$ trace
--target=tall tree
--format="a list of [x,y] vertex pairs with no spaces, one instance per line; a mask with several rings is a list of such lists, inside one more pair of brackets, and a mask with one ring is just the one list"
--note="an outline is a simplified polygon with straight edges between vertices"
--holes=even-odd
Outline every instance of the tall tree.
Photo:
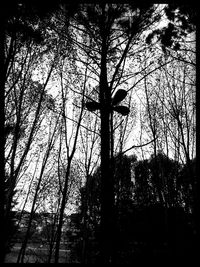
[[[113,180],[111,170],[111,162],[110,158],[111,152],[110,118],[111,100],[112,95],[115,89],[116,84],[122,75],[123,71],[122,67],[128,52],[131,46],[132,41],[154,21],[151,16],[155,8],[148,6],[144,6],[138,7],[134,6],[109,4],[103,4],[94,6],[90,5],[84,6],[78,16],[79,22],[84,26],[96,48],[95,52],[97,61],[97,66],[99,70],[99,94],[101,125],[101,173],[102,181],[101,185],[102,193],[102,198],[101,202],[102,206],[101,224],[102,230],[101,259],[104,263],[112,261],[112,242],[113,237],[112,228],[112,215],[111,213],[113,205]],[[117,59],[117,63],[111,75],[108,75],[108,62],[112,62],[111,52],[116,56],[116,51],[113,47],[117,39],[120,41],[120,37],[124,38],[125,46],[121,51],[121,55]],[[114,29],[116,25],[119,29],[121,36],[117,35]],[[119,112],[123,112],[121,108],[116,108]],[[129,11],[132,15],[127,15]],[[98,35],[98,39],[94,36]]]
[[59,120],[59,117],[58,117],[54,127],[53,133],[50,132],[49,135],[48,142],[46,150],[46,152],[42,161],[42,164],[39,176],[37,183],[32,204],[30,215],[27,228],[26,234],[21,247],[18,257],[17,261],[19,264],[19,262],[23,263],[24,261],[25,254],[27,245],[30,235],[31,226],[33,217],[36,207],[35,208],[37,200],[39,191],[41,190],[41,185],[44,171],[52,149],[54,144],[55,140],[57,137],[55,137],[57,133],[57,124]]
[[[81,190],[81,199],[80,212],[81,216],[85,216],[85,199],[87,199],[87,226],[85,230],[87,233],[87,249],[85,257],[86,257],[87,263],[95,263],[99,261],[99,251],[101,247],[101,184],[101,168],[100,166],[95,169],[93,174],[88,177],[87,182]],[[119,248],[120,239],[119,237],[121,229],[120,220],[124,215],[124,211],[128,209],[132,200],[132,190],[131,171],[132,165],[136,159],[135,157],[128,157],[124,155],[114,157],[114,165],[115,169],[114,176],[114,195],[113,214],[115,217],[115,221],[112,225],[115,236],[114,242],[112,250],[114,260],[117,261],[118,256],[117,252]],[[83,226],[84,221],[82,221]],[[84,233],[82,231],[82,236]]]
[[[15,61],[16,57],[16,51],[22,47],[24,43],[28,44],[32,40],[37,43],[40,43],[42,40],[41,28],[36,30],[35,25],[40,25],[40,17],[36,11],[33,7],[32,2],[27,3],[26,1],[16,1],[12,2],[8,1],[2,5],[1,14],[1,50],[1,57],[0,61],[2,73],[1,74],[1,87],[2,89],[1,106],[4,107],[4,100],[6,84],[6,81]],[[2,164],[2,171],[1,180],[2,184],[1,188],[2,204],[2,209],[6,207],[10,209],[6,202],[5,205],[5,196],[4,185],[5,181],[3,180],[5,168],[4,164]],[[9,216],[10,210],[2,210],[1,215],[4,217],[2,219],[4,227],[6,227],[6,221]],[[5,122],[4,109],[1,109],[2,126],[3,127]],[[3,247],[1,250],[1,260],[2,262],[5,255],[5,250]],[[5,141],[2,139],[1,145],[3,149],[1,149],[3,154],[4,149]],[[8,189],[11,199],[13,185]],[[6,234],[3,242],[1,242],[2,246],[5,247],[6,241]],[[44,11],[43,16],[47,14]],[[18,125],[15,129],[19,128]],[[23,61],[21,66],[23,67]]]
[[[65,178],[64,185],[62,191],[62,197],[60,211],[58,226],[56,239],[55,256],[55,263],[59,263],[59,253],[60,247],[61,237],[63,222],[63,218],[66,205],[67,198],[67,194],[69,189],[69,181],[72,161],[76,151],[77,141],[78,141],[81,124],[84,112],[84,102],[85,92],[87,77],[87,66],[86,66],[82,84],[80,89],[81,93],[81,99],[79,102],[80,106],[76,107],[77,98],[74,95],[73,102],[74,105],[72,113],[73,118],[71,127],[72,127],[71,131],[68,130],[68,109],[67,105],[68,92],[67,83],[65,84],[63,75],[63,71],[61,68],[60,76],[61,80],[62,102],[62,110],[63,118],[62,122],[64,135],[65,146],[67,158],[67,166],[65,172]],[[72,94],[74,94],[73,91],[72,90]],[[77,120],[76,115],[78,118]]]

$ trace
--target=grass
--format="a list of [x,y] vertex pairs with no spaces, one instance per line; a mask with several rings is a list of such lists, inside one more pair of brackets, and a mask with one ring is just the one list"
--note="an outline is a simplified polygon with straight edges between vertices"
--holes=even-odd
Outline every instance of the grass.
[[[40,247],[38,243],[31,243],[33,244],[29,244],[26,250],[26,254],[24,259],[24,263],[47,263],[48,257],[48,250],[47,246]],[[19,243],[18,243],[14,245],[11,251],[6,256],[5,263],[16,263],[20,248],[21,248],[21,244]],[[68,261],[69,251],[66,250],[62,248],[61,250],[60,248],[60,255],[59,262],[61,263],[65,263]],[[52,263],[54,259],[52,256]]]

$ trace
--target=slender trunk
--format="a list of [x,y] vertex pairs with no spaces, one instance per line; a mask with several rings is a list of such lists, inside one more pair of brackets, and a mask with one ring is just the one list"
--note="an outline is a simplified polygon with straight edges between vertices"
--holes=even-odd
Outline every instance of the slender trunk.
[[68,185],[70,173],[71,164],[76,148],[77,141],[80,127],[82,118],[83,110],[84,105],[83,104],[85,89],[85,85],[84,83],[84,88],[82,102],[82,106],[77,125],[74,141],[72,151],[70,155],[69,154],[69,148],[67,144],[67,136],[66,139],[66,144],[68,159],[68,163],[66,172],[65,177],[65,181],[62,199],[61,204],[60,214],[57,232],[56,244],[55,253],[55,263],[58,263],[59,261],[59,254],[61,237],[63,222],[64,212],[66,204],[67,198],[68,189]]
[[18,227],[19,227],[21,220],[22,219],[26,204],[27,204],[28,198],[30,194],[32,185],[34,179],[38,164],[40,156],[39,158],[38,156],[38,158],[35,169],[33,176],[30,182],[28,190],[25,201],[24,202],[23,207],[22,207],[20,215],[18,221]]
[[55,230],[56,223],[57,219],[57,215],[55,214],[53,223],[52,228],[50,239],[49,246],[49,252],[48,256],[47,263],[51,263],[52,253],[53,255],[53,249],[57,233]]
[[30,217],[29,220],[27,230],[24,241],[21,248],[18,256],[17,263],[18,263],[21,261],[23,263],[25,255],[27,245],[30,234],[31,226],[34,213],[36,201],[38,196],[38,193],[40,189],[40,186],[47,161],[49,157],[51,150],[53,146],[53,139],[56,132],[56,128],[57,124],[56,123],[53,134],[50,140],[50,142],[47,149],[46,153],[43,160],[43,164],[41,170],[38,182],[35,193],[31,209]]
[[154,114],[151,113],[151,105],[148,93],[147,82],[146,78],[145,76],[144,82],[146,99],[147,103],[147,109],[149,120],[149,126],[152,133],[153,138],[154,142],[153,144],[154,146],[154,158],[155,164],[152,171],[153,173],[154,183],[156,186],[157,191],[159,200],[162,206],[164,205],[164,202],[162,192],[162,186],[160,181],[159,174],[157,158],[157,145],[156,136],[157,132],[156,119],[156,112],[154,109]]
[[33,206],[34,208],[34,204],[33,204],[29,219],[29,220],[26,233],[25,237],[20,250],[19,255],[18,253],[17,263],[24,263],[24,259],[27,245],[28,244],[28,240],[30,235],[31,226],[34,212]]
[[71,159],[69,159],[65,176],[65,181],[64,188],[63,192],[61,205],[60,212],[58,227],[57,232],[56,242],[55,253],[55,263],[58,263],[59,261],[59,256],[60,244],[62,231],[63,221],[64,213],[66,202],[67,195],[68,189],[68,184],[70,172],[71,163]]
[[87,173],[86,180],[86,189],[84,197],[83,206],[83,238],[81,258],[81,263],[86,264],[87,264],[87,253],[88,237],[88,226],[87,222],[88,218],[87,219],[88,205],[88,193],[89,195],[88,188],[88,179],[89,175]]
[[43,166],[42,167],[41,173],[39,179],[35,193],[30,214],[29,220],[26,233],[25,238],[23,242],[18,256],[17,263],[19,263],[21,261],[22,264],[24,261],[24,260],[26,249],[28,242],[28,238],[29,240],[30,233],[32,222],[33,217],[34,213],[35,207],[36,202],[41,183],[44,170],[48,157],[48,153]]

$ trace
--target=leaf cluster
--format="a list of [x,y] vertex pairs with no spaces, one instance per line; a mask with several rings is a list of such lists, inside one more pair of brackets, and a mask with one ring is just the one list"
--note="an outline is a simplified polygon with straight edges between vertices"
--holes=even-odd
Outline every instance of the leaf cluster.
[[170,48],[176,51],[180,49],[181,43],[182,38],[185,38],[190,33],[195,31],[196,25],[196,20],[197,14],[194,8],[194,7],[189,6],[185,5],[169,4],[164,9],[166,17],[168,20],[168,25],[153,31],[148,35],[146,39],[146,43],[149,44],[151,43],[154,37],[156,37],[160,41],[163,52],[165,53],[167,52],[166,48]]

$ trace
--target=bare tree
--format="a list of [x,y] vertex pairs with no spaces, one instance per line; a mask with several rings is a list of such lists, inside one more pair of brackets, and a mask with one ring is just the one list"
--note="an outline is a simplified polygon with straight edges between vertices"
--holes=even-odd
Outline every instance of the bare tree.
[[[67,196],[69,184],[69,180],[72,161],[75,153],[79,134],[82,119],[84,110],[84,99],[86,82],[87,72],[87,68],[86,66],[85,75],[85,79],[83,80],[82,91],[82,98],[80,102],[79,112],[78,116],[78,120],[76,122],[73,117],[72,119],[71,134],[68,130],[68,125],[69,119],[68,121],[67,105],[67,101],[66,101],[68,96],[67,83],[65,88],[64,86],[63,79],[63,72],[61,69],[60,76],[61,80],[62,102],[63,125],[64,131],[64,139],[67,159],[65,172],[64,179],[64,185],[62,191],[62,199],[61,203],[59,219],[57,233],[56,241],[55,254],[55,262],[58,263],[59,261],[59,253],[61,237],[63,223],[63,219],[67,198]],[[76,104],[76,98],[73,98],[74,104]],[[72,110],[72,115],[75,115],[75,110]]]
[[[17,38],[13,41],[15,44],[11,62],[8,61],[7,74],[7,79],[5,85],[5,132],[7,132],[5,146],[5,169],[8,173],[7,180],[5,181],[8,186],[8,190],[6,191],[5,208],[5,221],[9,220],[11,210],[12,210],[17,185],[25,169],[30,149],[43,117],[42,110],[44,110],[45,89],[48,83],[54,67],[55,62],[53,59],[49,69],[47,69],[46,76],[43,84],[32,81],[32,76],[33,68],[36,66],[38,58],[37,52],[42,50],[31,41],[27,45],[21,45]],[[36,92],[32,92],[35,88]]]
[[30,235],[30,231],[33,217],[36,207],[36,203],[40,189],[42,192],[41,184],[45,168],[51,152],[52,148],[57,137],[56,138],[57,130],[57,124],[59,120],[59,116],[56,121],[53,132],[50,131],[46,149],[42,162],[42,164],[35,191],[31,209],[30,216],[28,223],[26,234],[19,253],[18,257],[17,262],[22,262],[23,264],[24,260],[25,254],[28,241]]
[[[146,106],[144,105],[146,112],[146,123],[144,119],[143,124],[145,125],[148,120],[148,125],[146,129],[147,133],[150,132],[154,138],[154,155],[161,151],[165,153],[176,161],[187,165],[189,171],[192,158],[195,158],[194,143],[196,142],[195,135],[195,77],[194,64],[191,64],[191,58],[195,63],[195,53],[193,52],[194,46],[193,41],[189,42],[193,35],[180,44],[186,49],[181,49],[177,51],[170,49],[168,54],[162,54],[162,50],[158,47],[154,49],[158,51],[157,56],[157,60],[161,67],[147,76],[144,72],[144,82]],[[178,191],[178,172],[177,174],[176,181],[173,182]],[[161,188],[166,186],[166,181],[161,179]],[[143,62],[149,61],[149,58],[145,53]],[[182,57],[190,58],[190,62],[182,60]],[[187,175],[193,179],[192,171]],[[150,50],[147,55],[152,54]],[[195,189],[192,194],[195,196]],[[146,70],[149,74],[151,71]],[[164,192],[162,194],[164,198]],[[183,51],[185,52],[183,56]]]
[[[151,16],[154,8],[145,7],[140,9],[140,11],[131,13],[130,17],[127,15],[128,11],[132,12],[132,9],[129,10],[127,6],[107,5],[96,5],[95,7],[89,6],[83,6],[83,7],[78,14],[77,19],[79,23],[84,26],[84,30],[80,28],[82,35],[87,37],[87,40],[92,41],[92,47],[86,42],[81,43],[75,39],[74,42],[82,51],[90,57],[93,62],[93,72],[99,82],[99,102],[88,104],[88,109],[92,111],[100,108],[101,128],[101,171],[102,179],[101,183],[102,189],[102,217],[102,225],[101,260],[104,262],[109,262],[112,256],[112,238],[113,234],[112,230],[112,220],[113,190],[113,184],[110,161],[111,146],[110,137],[110,117],[111,99],[123,75],[123,67],[126,61],[127,56],[135,40],[139,37],[141,32],[148,27],[155,21],[153,17],[151,21]],[[120,27],[118,32],[114,30],[114,26]],[[115,110],[120,110],[125,109],[120,107]],[[99,39],[95,38],[98,33]],[[118,44],[116,48],[117,38],[118,40]],[[116,52],[118,48],[119,53]]]

